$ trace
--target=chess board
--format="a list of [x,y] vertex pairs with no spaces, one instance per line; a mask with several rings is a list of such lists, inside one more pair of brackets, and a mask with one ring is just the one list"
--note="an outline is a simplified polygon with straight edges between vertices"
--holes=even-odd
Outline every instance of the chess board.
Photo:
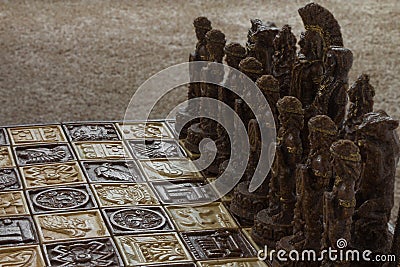
[[[234,218],[229,211],[229,195],[213,203],[200,206],[176,205],[205,200],[217,192],[195,190],[198,186],[210,182],[214,178],[207,178],[197,169],[175,137],[173,121],[151,121],[143,127],[144,122],[92,122],[4,127],[0,129],[0,266],[204,266],[245,266],[254,267],[267,265],[257,259],[258,246],[251,240],[249,229]],[[182,184],[182,190],[172,190],[167,182]],[[144,145],[139,140],[148,139]],[[166,155],[174,160],[165,160]]]

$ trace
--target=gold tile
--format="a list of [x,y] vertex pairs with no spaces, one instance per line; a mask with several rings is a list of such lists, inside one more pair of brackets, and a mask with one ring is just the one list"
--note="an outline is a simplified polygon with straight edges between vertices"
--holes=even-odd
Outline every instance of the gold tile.
[[124,139],[138,139],[151,138],[155,139],[168,138],[173,138],[173,136],[168,129],[165,123],[161,122],[146,122],[148,123],[140,122],[132,122],[130,123],[122,123],[124,124],[117,123],[118,128],[120,131]]
[[196,167],[192,161],[184,159],[173,159],[165,160],[159,159],[161,160],[141,160],[140,162],[145,174],[149,180],[158,180],[195,179],[203,179],[203,177]]
[[147,184],[143,183],[137,184],[92,184],[93,191],[100,206],[101,207],[124,206],[149,205],[158,205],[159,203],[151,188]]
[[173,267],[172,263],[192,260],[191,257],[176,233],[165,233],[161,234],[146,234],[130,236],[123,236],[115,237],[116,241],[126,265],[131,266],[136,266],[140,264],[168,263]]
[[11,167],[15,166],[10,147],[6,146],[0,146],[0,167]]
[[114,142],[96,142],[74,143],[73,145],[80,159],[89,160],[111,160],[132,159],[123,143],[119,141]]
[[109,236],[108,231],[98,210],[91,210],[87,211],[50,214],[39,215],[33,216],[37,224],[41,240],[45,243],[64,240],[77,239],[100,237]]
[[24,215],[29,214],[27,203],[24,196],[23,192],[17,191],[14,191],[10,192],[6,192],[0,193],[0,217],[2,216],[19,215]]
[[203,230],[213,229],[230,228],[237,228],[236,223],[222,203],[218,202],[215,202],[204,206],[192,207],[166,206],[166,208],[168,213],[177,227],[180,231]]
[[66,139],[62,130],[60,126],[56,125],[47,125],[45,126],[37,126],[21,127],[9,128],[8,131],[11,138],[12,144],[17,145],[31,143],[46,143],[65,142]]
[[265,263],[261,261],[254,259],[231,259],[229,260],[218,260],[202,261],[198,262],[198,266],[201,267],[267,267],[269,266]]
[[77,162],[69,162],[67,163],[62,163],[41,165],[22,167],[20,169],[25,187],[30,188],[62,185],[82,183],[87,182]]
[[22,246],[20,247],[16,247],[0,248],[0,266],[4,266],[4,267],[8,266],[39,267],[44,267],[46,266],[44,262],[42,254],[39,246]]

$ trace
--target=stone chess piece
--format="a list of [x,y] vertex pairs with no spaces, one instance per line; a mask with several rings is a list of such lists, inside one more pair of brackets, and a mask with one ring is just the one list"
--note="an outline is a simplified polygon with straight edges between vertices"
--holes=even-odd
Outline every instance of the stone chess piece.
[[353,53],[348,49],[343,47],[331,46],[327,52],[325,60],[325,71],[316,97],[313,104],[313,108],[315,109],[315,114],[328,115],[336,124],[340,129],[345,118],[347,102],[348,78],[348,74],[351,68],[353,60]]
[[[332,144],[330,150],[333,157],[333,170],[335,179],[333,188],[331,192],[325,192],[323,200],[324,231],[322,241],[322,246],[324,249],[331,248],[336,250],[341,249],[345,250],[352,246],[351,242],[352,238],[351,233],[352,218],[356,204],[355,192],[356,188],[356,184],[360,176],[361,170],[361,156],[359,152],[359,148],[350,140],[340,140]],[[342,261],[338,260],[333,262],[329,259],[325,259],[321,266],[327,267],[330,266],[350,266],[350,262]],[[343,238],[347,243],[347,247],[339,247],[340,242]]]
[[[202,117],[199,123],[193,124],[188,130],[187,138],[185,140],[185,147],[191,152],[197,154],[200,152],[199,148],[199,144],[202,139],[207,137],[215,140],[217,136],[215,129],[217,128],[217,122],[211,119]],[[206,47],[210,54],[209,60],[213,63],[222,63],[224,55],[224,49],[226,41],[225,36],[221,31],[214,29],[206,33]],[[224,69],[222,65],[212,64],[208,63],[206,67],[202,69],[201,74],[204,79],[222,82],[224,78]],[[201,97],[208,98],[218,99],[218,95],[219,85],[213,84],[201,83]],[[217,114],[218,110],[218,105],[211,104],[203,99],[200,103],[200,108],[212,114]],[[212,77],[206,77],[208,76],[214,76]]]
[[290,86],[292,77],[292,72],[293,66],[296,61],[296,45],[297,41],[295,35],[291,31],[291,27],[288,25],[284,25],[275,38],[273,42],[275,52],[274,52],[272,64],[272,74],[279,82],[279,88],[280,96],[283,97],[289,95]]
[[370,80],[368,74],[361,74],[358,78],[349,89],[348,92],[350,103],[346,119],[341,130],[341,135],[346,138],[354,141],[356,137],[356,131],[358,127],[362,122],[362,118],[365,114],[373,111],[375,91],[374,87],[370,84]]
[[396,130],[400,122],[387,115],[385,111],[369,112],[363,116],[362,121],[358,128],[356,141],[359,147],[362,158],[362,172],[361,177],[356,195],[357,204],[354,216],[353,231],[353,241],[354,247],[360,250],[371,250],[373,254],[385,254],[389,252],[390,246],[390,236],[387,225],[394,203],[394,184],[396,168],[400,153],[400,142]]
[[[281,126],[278,132],[277,139],[277,145],[275,159],[271,170],[272,174],[269,195],[269,206],[274,208],[278,206],[280,210],[266,209],[259,211],[254,220],[254,225],[252,229],[252,237],[258,244],[263,245],[273,248],[282,237],[291,235],[293,231],[292,223],[294,215],[294,210],[296,199],[296,184],[295,173],[297,164],[301,162],[302,156],[302,142],[300,138],[300,134],[304,121],[304,111],[300,102],[297,98],[290,96],[286,96],[278,101],[277,105],[279,113],[279,118]],[[278,203],[270,203],[273,201],[278,201]],[[273,190],[279,189],[277,193]]]
[[[210,21],[205,17],[199,17],[194,20],[193,24],[195,29],[196,36],[198,41],[194,52],[190,54],[189,58],[189,62],[202,61],[208,61],[210,55],[206,47],[206,33],[212,29]],[[196,117],[197,112],[198,114],[199,107],[192,102],[186,107],[178,111],[176,115],[176,127],[178,128],[182,127],[182,129],[179,138],[184,139],[187,134],[187,129],[194,123],[198,122],[198,119],[191,121],[185,125],[182,125],[184,121],[191,117]],[[200,96],[200,83],[191,82],[188,87],[188,100],[190,100]],[[189,71],[190,79],[191,81],[198,80],[201,71],[202,65],[204,68],[205,64],[200,64],[195,67],[190,67]]]

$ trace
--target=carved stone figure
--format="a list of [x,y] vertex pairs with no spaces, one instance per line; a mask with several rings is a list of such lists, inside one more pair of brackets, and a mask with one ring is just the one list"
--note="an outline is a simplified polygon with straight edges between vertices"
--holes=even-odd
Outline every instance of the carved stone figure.
[[294,237],[293,242],[297,249],[311,249],[318,251],[321,247],[321,235],[323,231],[323,223],[322,219],[323,207],[322,203],[323,199],[323,195],[325,191],[330,191],[330,187],[332,180],[331,154],[329,150],[333,142],[337,140],[338,131],[334,122],[327,115],[319,115],[310,119],[308,123],[309,131],[310,151],[305,165],[299,165],[297,173],[297,198],[294,221]]
[[[215,130],[217,126],[216,122],[207,118],[200,118],[200,123],[193,124],[188,130],[187,138],[185,140],[185,146],[190,152],[198,154],[199,152],[199,144],[202,139],[206,137],[214,140],[217,138],[217,134]],[[226,41],[225,36],[221,31],[214,29],[206,33],[206,47],[210,54],[209,61],[216,63],[221,63],[224,56],[224,49]],[[207,67],[203,68],[201,72],[202,77],[206,80],[210,80],[222,82],[224,75],[224,70],[221,65],[213,64],[208,64]],[[218,99],[218,91],[220,86],[213,84],[201,83],[201,97]],[[218,110],[218,105],[213,105],[205,101],[201,101],[200,108],[201,110],[209,112],[211,114],[217,114]]]
[[275,52],[274,52],[272,64],[272,73],[275,78],[279,81],[279,88],[280,96],[283,97],[289,95],[290,88],[292,76],[292,72],[293,66],[296,60],[296,43],[297,41],[295,35],[291,31],[291,27],[288,25],[284,25],[275,38],[273,42]]
[[[217,153],[215,161],[211,165],[207,170],[208,171],[214,174],[218,174],[220,164],[226,160],[230,158],[230,149],[231,143],[228,134],[222,125],[218,123],[217,128],[217,132],[218,138],[216,141]],[[222,87],[219,87],[218,96],[218,100],[224,103],[230,107],[230,108],[234,109],[234,103],[238,96],[227,88],[237,88],[240,87],[240,81],[237,72],[229,71],[225,81],[226,88]],[[224,49],[226,56],[225,60],[229,66],[238,70],[240,61],[246,57],[246,51],[244,47],[237,43],[229,43]],[[224,112],[222,108],[219,108],[218,113],[219,120],[224,122],[233,126],[233,120],[231,116]]]
[[325,67],[326,69],[318,92],[313,104],[315,109],[316,114],[328,115],[336,124],[341,129],[346,112],[347,99],[348,79],[348,74],[351,68],[353,60],[353,53],[348,49],[343,47],[331,46],[327,53],[325,61]]
[[[206,33],[212,29],[210,21],[205,17],[199,17],[194,20],[193,24],[195,29],[196,36],[198,40],[195,51],[189,55],[189,62],[200,61],[208,61],[210,54],[206,47]],[[181,125],[186,118],[192,114],[198,114],[199,107],[192,102],[187,106],[187,107],[178,111],[176,117],[176,125],[183,126],[180,135],[180,139],[186,138],[187,133],[187,129],[194,123],[198,122],[198,120],[193,120],[185,125]],[[189,84],[188,93],[188,100],[195,98],[200,96],[200,87],[201,83],[193,83],[195,82]],[[200,64],[195,66],[197,67],[192,66],[189,70],[190,80],[193,81],[198,79],[202,68],[207,64]]]
[[[306,30],[307,31],[301,34],[299,42],[300,48],[298,59],[293,68],[290,92],[289,94],[298,98],[301,102],[305,111],[305,124],[314,114],[312,105],[319,89],[324,69],[324,60],[327,51],[330,46],[343,46],[343,42],[339,24],[329,11],[315,3],[311,3],[298,10]],[[303,148],[305,153],[308,153],[309,148],[308,143],[308,128],[305,126],[302,132]]]
[[362,116],[367,113],[372,112],[373,110],[375,91],[374,87],[369,83],[369,76],[365,74],[361,74],[358,78],[350,88],[349,87],[348,93],[350,104],[346,120],[344,123],[341,133],[346,139],[355,140],[356,136],[356,131],[358,127],[362,122]]
[[[325,192],[323,201],[324,213],[323,211],[324,221],[324,230],[322,243],[323,249],[331,248],[336,250],[341,249],[345,250],[347,246],[350,247],[352,238],[351,234],[352,218],[356,204],[355,193],[356,188],[356,183],[359,178],[361,169],[359,148],[350,140],[340,140],[332,144],[330,150],[333,157],[333,170],[335,179],[333,188],[331,192]],[[342,261],[339,260],[334,262],[330,261],[330,259],[326,259],[321,266],[350,266],[350,262]],[[346,242],[346,245],[342,246],[341,242]]]
[[268,103],[271,110],[274,118],[275,126],[278,128],[279,123],[278,118],[279,113],[278,115],[277,103],[280,98],[280,88],[278,80],[276,79],[271,75],[264,75],[257,79],[256,84],[263,94]]
[[266,24],[258,25],[257,29],[251,37],[253,45],[251,51],[250,55],[254,57],[261,63],[263,67],[263,74],[272,74],[272,57],[274,53],[274,48],[273,41],[276,35],[278,34],[279,30],[273,22],[269,22]]
[[399,122],[390,117],[383,111],[378,111],[365,114],[362,119],[362,123],[358,127],[356,140],[361,152],[363,167],[361,178],[359,182],[359,188],[356,195],[357,203],[356,211],[354,215],[354,246],[358,249],[364,250],[366,249],[370,250],[374,253],[387,253],[390,245],[390,239],[387,225],[394,202],[394,184],[396,167],[400,153],[400,142],[397,134],[395,130],[398,126]]
[[276,201],[275,195],[279,197],[279,203],[270,203],[271,207],[280,206],[279,212],[276,210],[273,211],[275,215],[270,214],[266,209],[259,212],[255,218],[254,225],[252,229],[252,236],[257,243],[271,247],[275,247],[275,242],[286,236],[290,235],[293,231],[291,223],[293,219],[296,199],[295,195],[296,191],[296,181],[295,177],[296,165],[302,160],[302,143],[300,137],[300,132],[303,127],[304,119],[304,112],[300,101],[294,97],[290,96],[286,96],[278,101],[277,105],[279,113],[279,118],[281,125],[277,137],[278,144],[276,150],[275,160],[272,169],[272,174],[271,183],[278,185],[279,191],[275,192],[276,187],[270,188],[269,201]]

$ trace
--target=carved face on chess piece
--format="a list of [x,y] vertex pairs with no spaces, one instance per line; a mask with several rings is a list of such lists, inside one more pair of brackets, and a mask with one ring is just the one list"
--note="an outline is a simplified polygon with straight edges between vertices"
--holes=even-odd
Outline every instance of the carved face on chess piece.
[[303,57],[308,60],[318,60],[323,58],[323,48],[324,50],[323,44],[323,40],[319,33],[315,31],[308,31],[301,33],[299,43],[300,49],[299,53],[300,53],[299,57],[301,58]]
[[275,124],[278,125],[278,113],[276,105],[280,97],[279,86],[279,82],[271,75],[264,75],[257,79],[256,84],[259,88],[263,94],[267,101],[270,107],[272,112],[275,119]]
[[331,46],[327,52],[325,60],[325,65],[326,71],[325,75],[329,75],[334,76],[338,79],[342,80],[347,83],[348,73],[352,67],[353,59],[353,53],[348,49],[343,47],[335,46]]
[[211,24],[211,22],[205,17],[199,17],[195,19],[193,23],[195,28],[196,38],[197,36],[198,41],[205,40],[206,33],[212,29]]
[[229,43],[229,44],[225,46],[224,51],[226,55],[226,57],[225,59],[228,66],[238,69],[240,61],[246,57],[246,50],[243,46],[238,43]]
[[215,61],[221,63],[222,63],[222,59],[224,55],[224,48],[226,43],[225,34],[220,31],[221,30],[212,29],[206,33],[206,47],[210,55],[210,61]]
[[364,114],[373,111],[374,100],[373,99],[375,95],[375,90],[373,86],[369,83],[370,79],[368,74],[363,74],[358,77],[358,78],[354,84],[349,88],[348,92],[349,100],[353,103],[358,106],[358,110],[363,110]]

